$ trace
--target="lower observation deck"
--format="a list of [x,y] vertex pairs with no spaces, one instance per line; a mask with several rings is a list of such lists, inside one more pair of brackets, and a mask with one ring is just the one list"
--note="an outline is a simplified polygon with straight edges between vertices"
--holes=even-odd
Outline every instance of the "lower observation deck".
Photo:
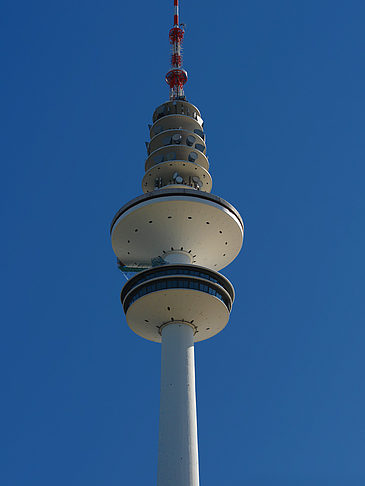
[[237,210],[227,202],[221,198],[208,193],[192,189],[175,189],[159,189],[135,198],[120,209],[114,218],[111,227],[111,234],[113,250],[121,262],[128,267],[151,266],[151,262],[158,257],[162,258],[171,251],[181,251],[190,256],[190,262],[199,265],[217,270],[223,268],[233,261],[241,249],[243,238],[243,222]]
[[206,340],[219,332],[227,325],[234,297],[234,289],[228,280],[220,274],[211,270],[193,265],[165,265],[147,270],[136,275],[126,283],[121,293],[121,299],[126,316],[128,324],[135,333],[149,340],[159,342],[161,341],[161,330],[164,325],[174,322],[184,322],[194,328],[195,341]]

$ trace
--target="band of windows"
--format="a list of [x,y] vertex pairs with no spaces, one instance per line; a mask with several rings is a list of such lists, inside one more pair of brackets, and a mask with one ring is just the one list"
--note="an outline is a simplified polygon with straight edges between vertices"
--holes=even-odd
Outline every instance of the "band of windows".
[[179,267],[168,268],[166,267],[159,270],[150,271],[145,274],[135,276],[131,281],[131,285],[126,285],[122,292],[124,295],[131,289],[132,285],[134,286],[139,284],[145,281],[151,280],[162,276],[175,275],[190,275],[195,277],[199,277],[212,282],[220,285],[228,292],[233,300],[233,292],[231,288],[227,284],[227,282],[222,279],[219,280],[213,277],[209,272],[205,272],[200,270],[193,270],[188,267],[184,267],[178,268]]
[[219,299],[225,304],[229,311],[231,310],[232,302],[228,295],[218,290],[215,286],[194,279],[186,278],[181,279],[176,278],[172,279],[165,279],[146,284],[136,290],[136,292],[132,292],[126,299],[123,305],[125,313],[128,309],[136,300],[145,295],[160,290],[181,288],[197,290],[207,293],[216,297]]

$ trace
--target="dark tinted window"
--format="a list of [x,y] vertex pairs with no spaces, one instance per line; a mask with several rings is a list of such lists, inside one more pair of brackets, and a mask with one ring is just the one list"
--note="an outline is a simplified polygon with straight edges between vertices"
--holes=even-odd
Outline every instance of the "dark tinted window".
[[143,286],[136,291],[131,293],[127,299],[124,304],[124,309],[125,311],[137,300],[141,297],[147,294],[155,291],[162,290],[168,288],[189,288],[205,292],[215,296],[225,303],[225,304],[230,311],[231,307],[231,302],[229,298],[224,294],[220,293],[218,290],[203,283],[189,279],[183,278],[185,279],[177,279],[155,282],[151,284]]

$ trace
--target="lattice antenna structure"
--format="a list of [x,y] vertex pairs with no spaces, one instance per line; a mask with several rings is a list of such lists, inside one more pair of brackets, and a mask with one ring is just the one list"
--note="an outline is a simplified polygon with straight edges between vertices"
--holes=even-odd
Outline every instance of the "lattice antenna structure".
[[172,47],[171,62],[171,68],[166,75],[166,81],[170,88],[170,100],[185,100],[184,90],[183,87],[187,81],[188,77],[187,72],[182,67],[182,44],[184,36],[184,28],[183,24],[179,24],[179,9],[178,0],[174,0],[174,19],[173,27],[170,29],[169,34],[170,43]]

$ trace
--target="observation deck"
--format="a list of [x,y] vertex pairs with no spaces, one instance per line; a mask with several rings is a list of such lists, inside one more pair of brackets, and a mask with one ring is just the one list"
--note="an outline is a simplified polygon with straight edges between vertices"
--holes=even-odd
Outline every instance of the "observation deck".
[[111,236],[113,249],[119,260],[127,267],[150,267],[156,258],[165,258],[168,253],[176,251],[186,253],[187,262],[218,270],[228,265],[237,255],[242,245],[243,237],[243,222],[237,210],[223,199],[208,193],[196,190],[172,187],[142,195],[132,200],[120,209],[114,217],[111,227]]
[[194,330],[194,338],[196,342],[210,338],[221,331],[227,325],[234,297],[234,289],[230,282],[222,275],[206,268],[193,265],[166,265],[149,269],[137,274],[126,283],[121,292],[121,299],[128,324],[135,333],[149,340],[157,342],[161,342],[161,331],[164,325],[177,321],[190,325]]

